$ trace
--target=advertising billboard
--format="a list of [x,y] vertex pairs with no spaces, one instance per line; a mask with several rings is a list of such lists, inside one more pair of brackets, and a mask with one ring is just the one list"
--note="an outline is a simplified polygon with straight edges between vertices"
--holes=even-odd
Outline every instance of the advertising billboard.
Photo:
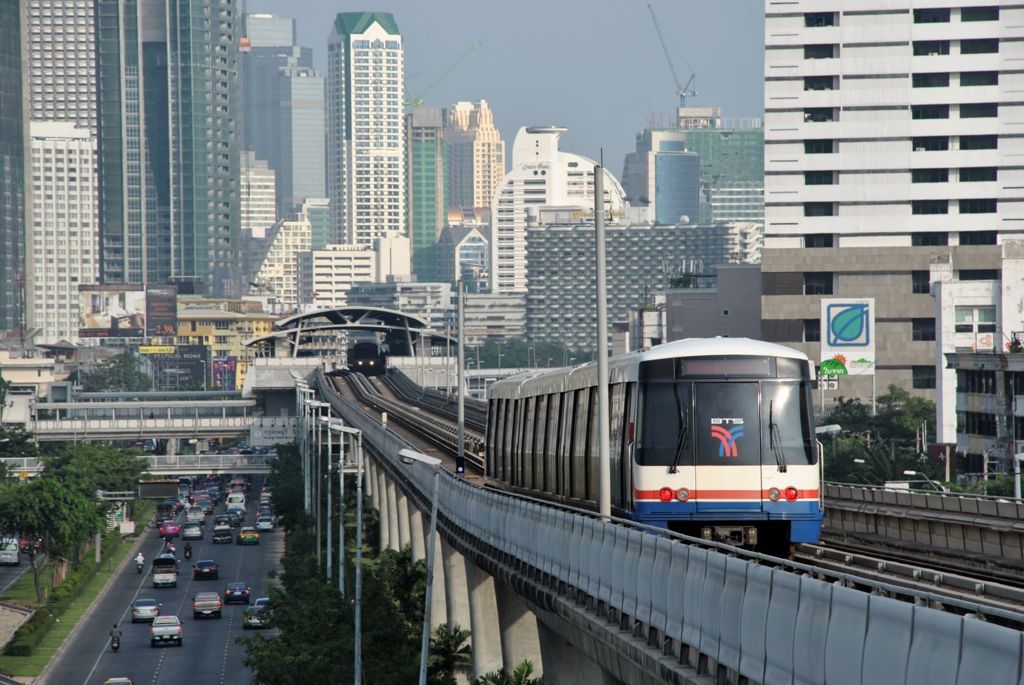
[[167,337],[176,335],[177,323],[177,289],[172,285],[166,286],[150,286],[146,292],[146,336],[151,337]]
[[233,391],[237,389],[236,377],[237,377],[237,357],[224,357],[220,358],[215,358],[212,363],[213,389],[228,390]]
[[[176,346],[167,346],[168,353],[147,352],[147,356],[152,367],[155,389],[160,390],[208,390],[209,355],[207,347],[200,345],[180,345]],[[143,346],[152,349],[159,349],[163,346]]]
[[79,336],[85,338],[142,338],[146,333],[146,292],[135,285],[79,285]]
[[875,302],[873,298],[821,299],[821,335],[820,376],[870,376],[875,374]]

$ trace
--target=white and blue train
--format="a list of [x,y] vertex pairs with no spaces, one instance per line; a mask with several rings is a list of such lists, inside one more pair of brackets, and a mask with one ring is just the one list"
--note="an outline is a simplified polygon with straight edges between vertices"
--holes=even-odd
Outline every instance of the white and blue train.
[[[609,374],[612,513],[693,536],[779,553],[787,552],[789,544],[818,542],[822,517],[822,450],[816,439],[812,400],[813,368],[805,354],[776,344],[741,338],[684,339],[609,359]],[[596,362],[580,366],[531,372],[494,383],[489,389],[486,441],[487,478],[495,486],[580,507],[596,508],[598,489]]]

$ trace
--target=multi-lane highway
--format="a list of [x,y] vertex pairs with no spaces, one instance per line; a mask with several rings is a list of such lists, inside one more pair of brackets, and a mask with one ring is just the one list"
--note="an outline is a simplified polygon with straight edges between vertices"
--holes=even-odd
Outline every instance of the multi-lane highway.
[[[147,560],[145,573],[138,575],[134,563],[129,563],[113,581],[109,591],[65,647],[46,675],[44,683],[66,685],[101,685],[108,677],[129,676],[136,685],[191,682],[205,685],[250,684],[253,675],[243,666],[244,648],[234,641],[243,634],[242,617],[245,606],[241,604],[224,605],[221,619],[193,619],[191,602],[194,593],[214,590],[222,595],[227,583],[237,581],[247,582],[253,588],[253,598],[266,595],[270,571],[277,569],[284,546],[283,528],[261,535],[260,545],[211,544],[212,517],[208,517],[203,541],[192,541],[193,560],[186,563],[180,556],[185,542],[176,539],[181,572],[176,588],[153,588],[148,575],[150,561],[160,550],[162,543],[154,529],[148,529],[142,550]],[[130,606],[136,597],[154,598],[162,603],[161,614],[179,615],[183,623],[183,646],[150,647],[150,626],[145,623],[131,624]],[[220,565],[220,578],[216,580],[192,580],[191,564],[201,559],[212,559]],[[120,624],[122,639],[119,652],[111,653],[108,635],[114,623]],[[255,505],[250,503],[246,526],[255,523]],[[223,513],[223,505],[218,505],[216,513]]]

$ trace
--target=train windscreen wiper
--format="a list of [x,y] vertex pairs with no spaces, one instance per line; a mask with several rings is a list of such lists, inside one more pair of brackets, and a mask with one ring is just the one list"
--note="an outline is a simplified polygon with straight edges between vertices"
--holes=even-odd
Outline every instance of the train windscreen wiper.
[[781,444],[781,437],[778,425],[774,422],[773,413],[773,409],[774,399],[769,404],[769,436],[770,448],[773,452],[777,465],[778,471],[784,473],[788,471],[788,465]]
[[678,472],[678,466],[681,459],[687,443],[689,431],[689,426],[683,411],[681,398],[679,396],[679,386],[677,383],[673,393],[676,401],[678,414],[681,423],[681,427],[674,454],[669,470],[670,475]]

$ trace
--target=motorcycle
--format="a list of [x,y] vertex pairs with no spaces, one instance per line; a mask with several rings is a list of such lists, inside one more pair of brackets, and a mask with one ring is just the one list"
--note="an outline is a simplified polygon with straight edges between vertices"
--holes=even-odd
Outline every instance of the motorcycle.
[[192,556],[192,549],[187,547],[184,550],[184,556],[185,560],[191,560]]
[[120,638],[116,636],[111,638],[111,646],[112,652],[116,653],[119,649],[120,643]]
[[137,573],[140,575],[143,573],[144,564],[141,562],[136,562]]

